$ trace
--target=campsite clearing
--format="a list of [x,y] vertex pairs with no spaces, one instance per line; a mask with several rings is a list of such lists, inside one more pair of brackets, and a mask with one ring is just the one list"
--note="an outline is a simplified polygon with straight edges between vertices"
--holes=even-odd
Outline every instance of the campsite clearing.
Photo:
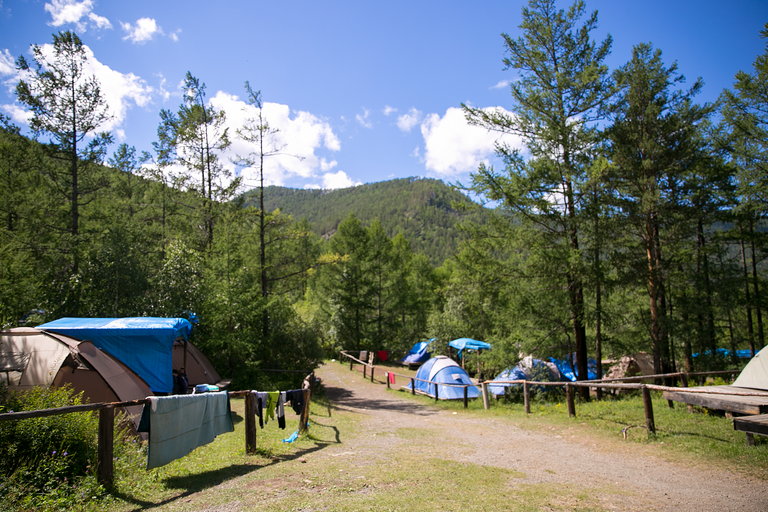
[[[276,431],[273,426],[259,431],[259,447],[272,450],[252,457],[242,454],[243,421],[236,421],[236,431],[153,473],[154,487],[132,490],[114,508],[129,510],[140,508],[219,511],[264,510],[598,510],[637,511],[765,510],[768,494],[765,470],[731,469],[732,463],[713,464],[705,455],[689,455],[658,442],[623,442],[619,425],[611,435],[596,431],[585,417],[569,418],[564,414],[535,413],[529,417],[497,408],[485,413],[481,406],[463,410],[460,403],[435,406],[429,398],[386,390],[384,383],[371,383],[345,365],[328,362],[316,371],[326,387],[326,397],[313,404],[309,438],[303,437],[293,445],[269,444],[273,438],[288,437],[289,431]],[[743,438],[708,435],[704,443],[743,445]],[[233,410],[242,416],[242,401],[233,399]],[[752,453],[765,453],[768,444],[761,443]],[[639,440],[646,432],[633,430],[630,435]],[[697,415],[708,421],[728,420]]]

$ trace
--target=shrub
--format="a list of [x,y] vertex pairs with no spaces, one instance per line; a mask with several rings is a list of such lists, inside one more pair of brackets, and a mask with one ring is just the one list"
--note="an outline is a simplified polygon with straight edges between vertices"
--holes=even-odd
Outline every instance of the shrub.
[[[67,508],[75,497],[83,492],[95,495],[101,492],[92,475],[91,466],[95,467],[98,418],[91,413],[74,413],[65,415],[0,422],[0,508],[28,509],[33,508]],[[0,385],[0,412],[16,412],[70,406],[82,403],[82,394],[75,394],[70,387],[54,388],[37,387],[23,393],[9,392],[4,385]]]

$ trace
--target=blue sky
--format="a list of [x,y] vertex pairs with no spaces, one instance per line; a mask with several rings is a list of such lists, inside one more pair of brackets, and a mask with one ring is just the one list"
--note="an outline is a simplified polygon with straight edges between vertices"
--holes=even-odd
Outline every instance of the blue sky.
[[[246,119],[244,81],[262,91],[267,119],[279,130],[286,153],[303,157],[281,156],[268,161],[268,182],[298,188],[335,188],[402,177],[420,176],[467,182],[469,173],[482,161],[493,161],[492,146],[496,135],[466,125],[459,109],[462,101],[478,107],[511,106],[507,84],[515,72],[503,70],[504,50],[500,33],[518,36],[522,1],[477,1],[291,1],[275,2],[227,0],[216,4],[199,1],[0,0],[0,110],[24,128],[25,116],[13,93],[17,78],[13,63],[19,55],[29,56],[29,44],[50,44],[54,31],[75,30],[93,54],[89,61],[107,96],[115,118],[108,127],[118,141],[149,151],[156,136],[160,108],[177,110],[181,100],[179,87],[187,70],[206,84],[209,101],[226,112],[233,132]],[[649,41],[662,50],[666,64],[676,60],[689,85],[700,75],[706,84],[698,101],[714,101],[739,70],[749,71],[756,56],[766,50],[758,32],[768,20],[768,2],[744,0],[587,0],[587,11],[598,10],[599,27],[593,35],[601,41],[609,32],[615,41],[608,65],[614,69],[629,60],[633,44]],[[231,153],[246,154],[250,148],[237,140]],[[253,185],[253,171],[236,168]],[[230,167],[229,155],[222,159]]]

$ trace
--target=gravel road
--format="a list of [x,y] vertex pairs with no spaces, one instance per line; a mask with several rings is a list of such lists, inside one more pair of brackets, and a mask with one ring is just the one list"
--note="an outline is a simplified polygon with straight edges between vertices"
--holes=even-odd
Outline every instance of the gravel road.
[[[566,484],[588,489],[617,489],[615,496],[600,503],[611,510],[708,511],[768,511],[768,486],[765,481],[750,478],[722,469],[708,469],[669,461],[653,455],[653,448],[637,445],[599,446],[583,433],[571,436],[561,427],[547,431],[533,431],[517,427],[512,420],[496,417],[485,419],[475,414],[456,413],[422,405],[391,392],[382,383],[372,384],[344,365],[328,363],[315,372],[322,378],[329,398],[336,407],[360,415],[365,448],[374,456],[385,458],[393,444],[408,442],[394,434],[405,427],[429,432],[418,439],[418,450],[436,454],[443,459],[516,470],[524,474],[518,485],[547,483]],[[323,456],[330,457],[339,455],[330,450]]]

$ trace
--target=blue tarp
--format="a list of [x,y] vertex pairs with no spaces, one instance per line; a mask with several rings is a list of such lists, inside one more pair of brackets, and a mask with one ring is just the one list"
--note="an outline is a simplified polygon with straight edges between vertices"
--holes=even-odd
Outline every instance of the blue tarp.
[[[576,365],[576,353],[571,353],[573,354],[567,355],[562,361],[550,356],[549,360],[556,365],[562,376],[563,380],[576,381],[578,373]],[[588,358],[588,373],[587,377],[589,380],[593,380],[597,378],[597,369],[596,360],[593,358]]]
[[173,391],[172,372],[172,349],[175,338],[181,337],[188,341],[192,326],[186,319],[179,318],[135,317],[133,318],[63,318],[38,326],[39,329],[67,335],[82,340],[90,340],[97,347],[121,361],[143,379],[154,393],[169,393]]
[[452,341],[447,344],[453,348],[458,349],[459,358],[462,358],[462,352],[464,349],[469,350],[488,350],[492,348],[492,345],[488,343],[468,338],[460,338]]
[[[438,399],[463,399],[464,393],[464,388],[457,386],[448,386],[440,385],[441,383],[460,384],[467,384],[472,385],[466,389],[468,398],[475,398],[480,396],[480,391],[473,383],[464,369],[459,366],[456,362],[444,356],[438,356],[430,359],[421,366],[416,374],[416,378],[431,381],[432,383],[416,381],[416,390],[423,392],[430,396],[434,397],[435,393],[435,388],[437,385]],[[411,383],[406,387],[411,390]]]
[[[717,348],[715,351],[716,356],[724,358],[731,358],[731,352],[729,349],[721,348]],[[736,354],[737,358],[748,359],[752,357],[750,350],[736,350]],[[711,356],[711,350],[706,350],[704,354],[706,356]],[[692,354],[692,357],[699,357],[700,353],[696,353]]]
[[413,364],[422,363],[428,360],[431,354],[427,351],[430,342],[435,340],[436,338],[429,339],[431,340],[416,343],[404,358],[399,362],[403,364]]

